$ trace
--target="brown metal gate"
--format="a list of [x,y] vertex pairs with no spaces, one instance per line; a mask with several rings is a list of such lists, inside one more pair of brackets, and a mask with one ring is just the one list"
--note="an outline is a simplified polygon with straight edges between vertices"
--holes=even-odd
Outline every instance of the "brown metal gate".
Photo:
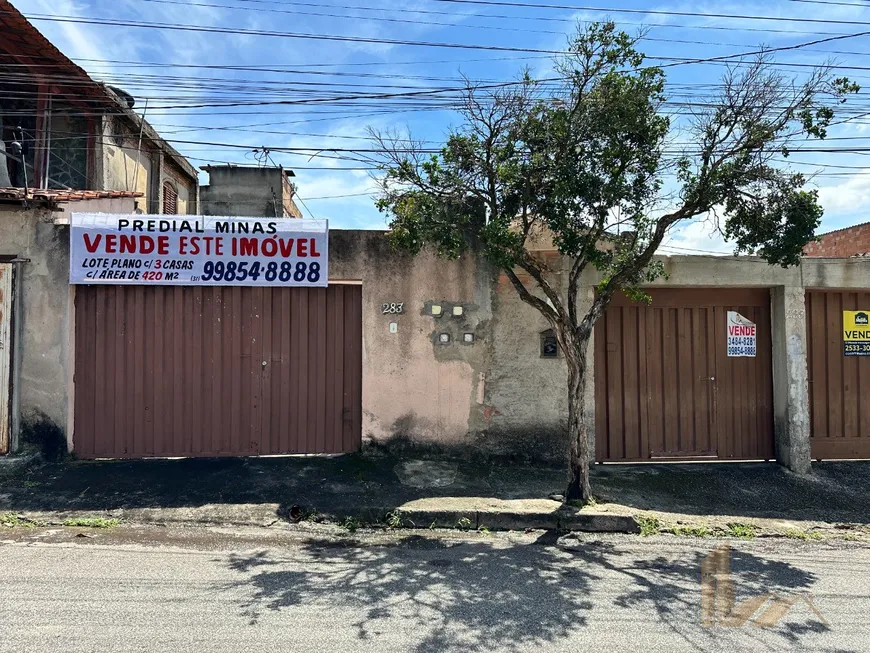
[[[770,459],[773,455],[773,417],[770,300],[768,289],[651,289],[651,305],[636,304],[623,295],[616,296],[595,328],[596,459],[602,461],[640,461],[654,459]],[[734,309],[757,325],[757,355],[753,358],[727,357],[727,311]]]
[[83,457],[204,456],[350,452],[358,449],[361,441],[361,386],[362,366],[361,285],[331,285],[327,288],[84,286],[76,287],[74,452]]
[[843,310],[870,310],[870,292],[812,290],[806,292],[807,356],[811,425],[811,455],[817,459],[870,458],[870,357],[844,355]]

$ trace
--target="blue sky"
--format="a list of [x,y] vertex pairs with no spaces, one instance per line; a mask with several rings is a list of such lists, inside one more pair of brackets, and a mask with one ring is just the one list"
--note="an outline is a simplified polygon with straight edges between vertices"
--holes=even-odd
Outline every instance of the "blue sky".
[[[349,106],[322,98],[353,93],[400,93],[461,85],[460,76],[493,81],[512,80],[525,65],[538,77],[551,73],[551,56],[542,53],[403,45],[382,43],[163,30],[32,20],[47,37],[97,79],[119,84],[137,98],[137,110],[147,109],[147,119],[197,167],[210,162],[257,163],[250,149],[263,146],[315,148],[304,154],[271,153],[272,160],[296,171],[299,194],[314,217],[329,218],[335,228],[383,228],[386,223],[366,194],[373,185],[362,163],[332,158],[318,149],[330,147],[368,147],[365,127],[409,129],[418,138],[437,143],[458,119],[450,109],[434,110],[429,102],[374,99]],[[580,6],[580,0],[548,0],[527,8],[467,4],[437,0],[192,0],[12,0],[26,16],[69,16],[379,40],[417,41],[538,50],[562,50],[575,22],[611,18],[628,31],[649,30],[640,47],[650,56],[686,58],[717,56],[752,50],[761,45],[779,47],[870,29],[870,4],[864,0],[648,3],[620,0],[584,1],[602,11],[543,8],[544,4]],[[870,161],[865,153],[795,154],[796,169],[817,174],[809,184],[819,190],[825,213],[821,232],[868,220],[870,200]],[[870,65],[869,35],[778,54],[779,64],[819,64],[832,59],[847,75],[870,90],[870,70],[854,69]],[[663,253],[731,250],[702,220],[672,232]],[[704,93],[702,84],[716,84],[723,66],[698,64],[667,69],[671,93]],[[836,127],[829,136],[850,139],[831,142],[831,146],[870,147],[869,116]],[[766,20],[649,14],[648,10],[771,16]],[[296,102],[258,106],[196,106],[204,104],[265,100]],[[784,73],[800,77],[808,68],[785,66]],[[606,8],[643,10],[633,14],[609,13]],[[206,69],[201,66],[247,67],[255,70]],[[867,104],[860,95],[852,102],[856,110]],[[219,143],[213,146],[179,141]],[[300,98],[318,102],[299,105]]]

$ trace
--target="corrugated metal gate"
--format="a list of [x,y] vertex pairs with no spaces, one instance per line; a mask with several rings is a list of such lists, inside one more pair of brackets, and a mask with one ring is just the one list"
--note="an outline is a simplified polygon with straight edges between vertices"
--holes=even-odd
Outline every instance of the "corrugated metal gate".
[[870,357],[844,355],[843,310],[870,310],[870,292],[834,291],[811,290],[806,292],[807,356],[811,421],[811,453],[813,457],[826,459],[847,458],[870,458]]
[[[768,289],[653,289],[651,306],[635,304],[622,295],[616,296],[595,329],[596,459],[602,461],[638,461],[669,458],[766,459],[773,457],[773,417],[770,300]],[[753,358],[727,357],[727,311],[734,309],[757,325],[757,355]]]
[[361,285],[332,285],[320,288],[111,286],[80,286],[76,287],[74,452],[83,457],[210,456],[350,452],[360,447],[362,358]]

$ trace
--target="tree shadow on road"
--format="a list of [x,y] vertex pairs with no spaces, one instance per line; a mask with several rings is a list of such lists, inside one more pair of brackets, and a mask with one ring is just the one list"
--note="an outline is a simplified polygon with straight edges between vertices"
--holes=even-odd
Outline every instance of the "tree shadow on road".
[[[519,650],[558,643],[582,634],[591,615],[612,620],[615,629],[630,616],[629,608],[642,618],[659,622],[702,651],[715,642],[722,644],[721,634],[700,627],[700,552],[688,551],[678,560],[659,558],[639,560],[637,555],[610,543],[582,547],[511,545],[482,541],[447,542],[422,536],[407,536],[396,544],[372,546],[313,539],[289,559],[274,551],[231,555],[228,565],[240,578],[224,589],[242,590],[241,613],[253,625],[270,618],[269,613],[291,611],[302,605],[333,614],[338,629],[352,613],[358,639],[377,642],[378,636],[400,622],[417,652]],[[745,592],[780,591],[806,591],[815,581],[814,575],[785,563],[760,559],[748,553],[738,553],[734,559],[735,580]],[[783,628],[776,634],[793,643],[802,635],[801,629]],[[819,632],[812,623],[803,633]]]
[[278,611],[300,605],[350,608],[357,616],[354,624],[359,640],[375,639],[387,625],[387,619],[400,618],[418,632],[410,636],[419,640],[415,651],[486,651],[494,646],[542,645],[567,636],[572,630],[585,625],[585,612],[591,608],[588,597],[591,574],[566,566],[571,556],[554,549],[528,548],[527,555],[517,557],[511,548],[498,549],[485,542],[449,543],[418,536],[404,537],[399,546],[336,546],[323,540],[307,543],[293,570],[282,569],[287,564],[266,552],[231,556],[229,566],[244,577],[235,586],[251,591],[241,609],[252,624],[259,622],[266,611]]
[[[629,588],[615,595],[611,603],[618,608],[653,610],[660,623],[700,650],[706,650],[705,642],[722,641],[722,636],[737,635],[751,639],[762,631],[750,624],[742,628],[699,628],[701,620],[701,568],[703,561],[713,548],[712,543],[709,550],[688,550],[682,558],[659,556],[631,560],[612,547],[566,547],[566,551],[571,552],[586,563],[602,570],[617,573],[630,581]],[[748,552],[735,549],[730,551],[731,573],[737,601],[769,593],[784,596],[807,593],[818,580],[815,574],[783,561],[764,558]],[[783,620],[782,624],[764,632],[785,640],[790,645],[796,645],[802,635],[825,632],[831,629],[827,625],[815,620],[799,624]]]

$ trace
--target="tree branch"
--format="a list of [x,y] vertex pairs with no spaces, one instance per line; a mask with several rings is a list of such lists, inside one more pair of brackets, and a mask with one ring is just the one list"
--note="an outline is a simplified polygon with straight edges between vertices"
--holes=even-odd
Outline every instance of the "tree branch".
[[522,301],[537,309],[551,324],[554,328],[558,328],[559,317],[555,310],[547,303],[534,295],[529,291],[516,274],[513,269],[507,267],[503,269],[520,297]]

